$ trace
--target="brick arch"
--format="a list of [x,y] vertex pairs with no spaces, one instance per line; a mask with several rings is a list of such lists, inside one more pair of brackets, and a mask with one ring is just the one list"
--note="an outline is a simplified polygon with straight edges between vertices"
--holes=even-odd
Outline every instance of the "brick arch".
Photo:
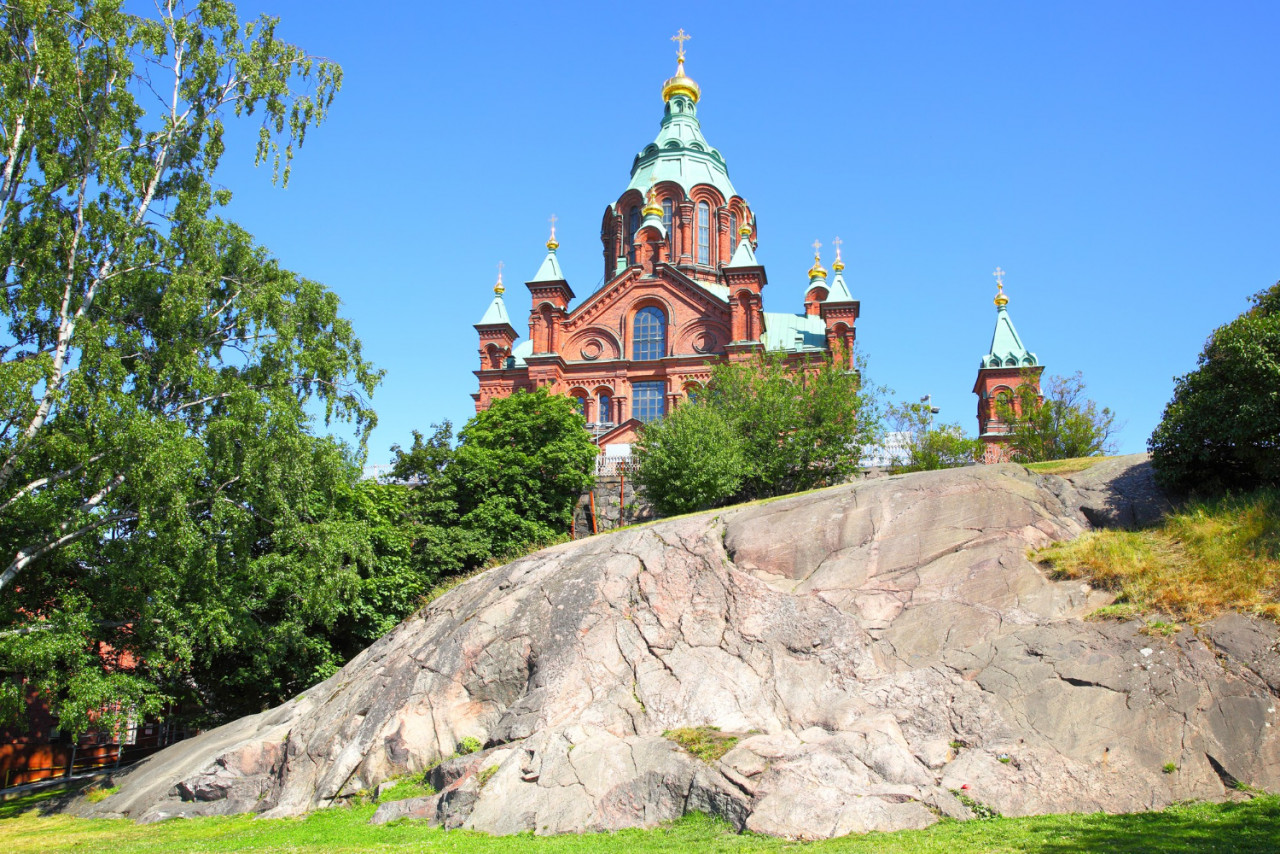
[[[732,341],[731,331],[726,324],[713,321],[700,320],[688,324],[680,330],[679,335],[675,336],[673,349],[674,354],[679,355],[723,353],[725,345]],[[702,350],[696,349],[699,337],[710,335],[716,341],[713,345]]]
[[[568,339],[561,352],[567,361],[599,361],[620,359],[622,355],[622,347],[615,332],[600,326],[590,326],[575,333]],[[593,349],[588,346],[591,341],[597,341],[601,346],[599,354],[594,358],[589,358],[583,351],[589,352]]]

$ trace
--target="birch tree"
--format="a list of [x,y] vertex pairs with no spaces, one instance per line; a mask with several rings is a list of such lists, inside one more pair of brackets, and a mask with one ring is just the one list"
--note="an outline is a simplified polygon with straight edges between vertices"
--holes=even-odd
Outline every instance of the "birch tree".
[[[151,645],[151,667],[190,660],[193,630],[212,642],[230,637],[237,612],[229,600],[253,589],[241,573],[277,539],[304,529],[314,509],[298,499],[331,474],[312,467],[307,412],[350,422],[361,445],[375,418],[367,400],[378,380],[331,291],[284,269],[241,228],[217,215],[231,194],[215,182],[228,120],[257,124],[256,159],[283,185],[307,130],[323,122],[341,82],[340,68],[276,37],[276,20],[264,17],[242,24],[230,2],[160,0],[145,18],[122,11],[120,0],[14,0],[0,3],[0,248],[5,330],[0,336],[0,587],[9,617],[95,610],[90,624],[128,626],[133,638],[173,619],[174,631]],[[94,593],[128,589],[105,614]]]

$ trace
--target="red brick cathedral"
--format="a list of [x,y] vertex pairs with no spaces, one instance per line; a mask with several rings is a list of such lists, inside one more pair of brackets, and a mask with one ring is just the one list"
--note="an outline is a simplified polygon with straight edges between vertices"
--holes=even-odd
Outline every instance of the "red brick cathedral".
[[604,284],[578,303],[558,261],[554,225],[544,261],[527,285],[530,293],[529,339],[519,343],[504,301],[500,275],[492,303],[479,322],[479,391],[473,395],[478,412],[517,390],[543,387],[575,397],[601,445],[631,443],[641,424],[659,418],[685,398],[697,394],[709,379],[710,363],[747,358],[761,350],[781,351],[796,360],[829,356],[850,361],[859,307],[843,278],[838,243],[831,281],[815,252],[802,314],[764,312],[762,298],[768,277],[755,255],[758,238],[755,215],[731,183],[724,156],[704,138],[696,112],[701,90],[685,73],[682,30],[677,71],[661,88],[665,106],[657,138],[634,157],[628,187],[605,209],[602,221]]

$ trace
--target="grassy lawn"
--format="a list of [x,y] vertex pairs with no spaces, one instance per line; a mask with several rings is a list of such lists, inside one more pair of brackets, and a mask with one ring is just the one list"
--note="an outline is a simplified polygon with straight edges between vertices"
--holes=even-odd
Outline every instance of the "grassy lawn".
[[0,834],[5,852],[208,852],[247,851],[334,852],[385,851],[554,853],[559,852],[620,852],[634,854],[655,851],[736,852],[861,852],[883,854],[968,854],[991,852],[1041,852],[1045,854],[1159,852],[1258,854],[1280,851],[1280,797],[1268,795],[1237,803],[1188,805],[1156,813],[1111,816],[1096,814],[959,822],[945,821],[927,830],[859,836],[813,843],[802,843],[733,832],[725,823],[697,814],[655,830],[545,837],[494,837],[459,831],[444,831],[409,822],[377,827],[366,823],[375,808],[371,805],[323,810],[301,819],[257,820],[246,816],[172,821],[142,827],[123,820],[90,820],[40,815],[36,798],[0,804]]
[[1264,490],[1253,493],[1206,501],[1191,502],[1153,528],[1137,531],[1106,530],[1087,533],[1072,541],[1056,544],[1036,553],[1035,558],[1046,563],[1061,577],[1086,578],[1094,584],[1117,592],[1119,602],[1106,610],[1121,618],[1139,613],[1160,612],[1185,621],[1200,621],[1228,609],[1280,619],[1280,492]]

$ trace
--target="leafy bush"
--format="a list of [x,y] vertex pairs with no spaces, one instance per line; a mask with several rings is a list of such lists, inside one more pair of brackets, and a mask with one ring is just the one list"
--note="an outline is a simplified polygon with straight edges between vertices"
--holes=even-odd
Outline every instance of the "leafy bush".
[[865,386],[859,372],[844,370],[827,357],[796,363],[781,353],[764,353],[746,361],[714,365],[706,394],[695,403],[686,403],[666,417],[674,423],[652,422],[643,429],[637,448],[639,467],[637,478],[654,506],[677,512],[778,495],[843,482],[858,468],[863,446],[873,443],[879,432],[879,391]]
[[1195,370],[1177,379],[1173,396],[1148,443],[1159,484],[1172,491],[1212,493],[1227,490],[1280,485],[1280,282],[1253,297],[1254,306],[1235,320],[1217,329],[1207,341]]
[[905,403],[888,407],[888,420],[894,431],[906,437],[904,447],[907,457],[897,471],[908,472],[940,469],[965,465],[981,459],[984,447],[981,440],[966,437],[960,424],[934,424],[932,407],[924,403]]
[[738,491],[746,471],[744,442],[725,413],[703,401],[682,404],[663,419],[646,425],[635,450],[639,465],[637,477],[652,505],[659,514],[667,516],[715,507]]

